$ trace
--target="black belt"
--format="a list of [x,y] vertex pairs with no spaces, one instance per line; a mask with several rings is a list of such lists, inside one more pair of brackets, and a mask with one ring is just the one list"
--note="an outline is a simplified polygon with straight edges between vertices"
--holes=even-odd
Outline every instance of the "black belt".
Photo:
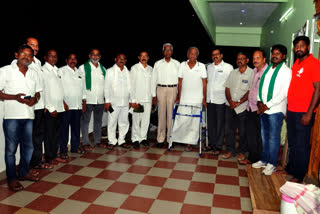
[[177,84],[171,85],[163,85],[159,84],[156,86],[161,87],[177,87]]

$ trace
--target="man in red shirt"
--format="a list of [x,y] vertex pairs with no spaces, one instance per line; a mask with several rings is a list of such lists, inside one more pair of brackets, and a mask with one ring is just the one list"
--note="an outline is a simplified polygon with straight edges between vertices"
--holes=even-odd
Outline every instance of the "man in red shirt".
[[320,62],[309,53],[310,47],[310,41],[308,37],[304,36],[299,36],[293,41],[294,49],[294,54],[297,59],[292,67],[292,79],[289,87],[287,99],[288,101],[287,124],[288,133],[289,155],[289,161],[285,169],[288,174],[292,175],[291,182],[301,182],[307,172],[310,153],[310,133],[314,122],[315,112],[320,99]]

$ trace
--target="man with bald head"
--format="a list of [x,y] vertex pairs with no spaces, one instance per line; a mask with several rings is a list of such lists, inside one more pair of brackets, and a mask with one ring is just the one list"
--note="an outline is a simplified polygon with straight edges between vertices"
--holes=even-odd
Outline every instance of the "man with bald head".
[[[207,75],[205,65],[197,60],[199,53],[198,48],[194,47],[190,47],[187,52],[188,60],[180,64],[179,71],[179,76],[178,91],[177,102],[182,105],[190,105],[190,107],[179,106],[178,113],[182,114],[186,114],[199,115],[201,105],[207,106],[206,105]],[[177,142],[184,143],[188,144],[185,151],[192,151],[191,145],[195,145],[198,143],[199,135],[199,128],[200,118],[198,117],[176,116],[174,126],[172,130],[172,141]]]
[[169,141],[171,126],[172,121],[171,121],[174,103],[175,103],[177,94],[178,78],[178,72],[180,64],[178,61],[172,58],[173,50],[173,46],[169,43],[163,44],[163,52],[164,58],[158,61],[154,64],[153,86],[153,90],[152,94],[153,98],[153,104],[156,105],[158,101],[158,120],[157,147],[162,148],[165,140]]

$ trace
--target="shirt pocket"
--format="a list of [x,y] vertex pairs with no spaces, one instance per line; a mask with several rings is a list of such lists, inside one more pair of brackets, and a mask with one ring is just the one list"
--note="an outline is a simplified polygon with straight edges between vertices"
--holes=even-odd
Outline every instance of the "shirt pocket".
[[244,91],[248,91],[249,89],[249,81],[246,79],[242,79],[240,85],[240,89]]
[[34,96],[36,91],[36,82],[33,80],[27,80],[26,83],[26,93],[27,93],[26,95]]

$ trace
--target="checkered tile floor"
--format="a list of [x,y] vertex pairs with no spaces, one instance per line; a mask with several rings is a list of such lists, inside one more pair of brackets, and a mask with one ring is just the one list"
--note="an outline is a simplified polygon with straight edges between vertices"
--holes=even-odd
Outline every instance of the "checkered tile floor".
[[204,153],[200,159],[197,150],[190,152],[184,152],[184,145],[178,145],[174,150],[160,149],[154,147],[127,150],[117,147],[112,151],[100,148],[96,148],[91,152],[83,155],[73,154],[68,164],[62,164],[51,170],[41,170],[41,181],[34,183],[25,181],[21,183],[26,187],[24,191],[13,193],[8,188],[5,180],[0,181],[0,214],[21,213],[25,214],[32,213],[86,213],[97,213],[136,214],[140,213],[171,214],[196,214],[217,214],[221,213],[232,214],[243,214],[252,212],[247,175],[244,166],[239,166],[234,158],[226,160]]

